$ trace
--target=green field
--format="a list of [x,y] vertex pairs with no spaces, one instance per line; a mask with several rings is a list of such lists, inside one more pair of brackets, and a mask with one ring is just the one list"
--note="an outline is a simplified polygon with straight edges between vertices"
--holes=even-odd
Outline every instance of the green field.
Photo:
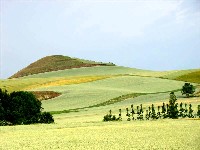
[[45,110],[50,111],[63,110],[72,109],[90,106],[96,104],[104,102],[115,97],[117,97],[125,94],[136,93],[149,93],[166,92],[168,91],[180,89],[180,88],[183,84],[183,82],[177,81],[172,81],[164,79],[146,77],[130,76],[120,76],[122,77],[117,77],[85,83],[73,85],[66,85],[54,87],[41,88],[37,89],[35,89],[40,91],[42,90],[46,91],[47,90],[59,92],[63,93],[62,94],[62,95],[52,100],[44,101],[43,100],[43,105],[45,109]]
[[[0,149],[4,150],[21,149],[82,149],[114,149],[180,149],[184,150],[187,149],[196,150],[200,149],[200,120],[196,118],[194,119],[163,119],[155,121],[127,121],[126,112],[126,108],[133,104],[135,110],[141,103],[145,109],[153,103],[156,107],[168,102],[170,91],[175,91],[179,104],[181,102],[193,105],[194,112],[196,113],[197,107],[200,103],[200,97],[185,98],[180,92],[185,80],[191,77],[196,80],[191,80],[195,86],[197,86],[196,92],[200,91],[198,83],[199,83],[198,70],[188,70],[176,71],[158,72],[115,66],[98,66],[94,67],[78,68],[42,73],[14,79],[0,80],[0,88],[7,89],[11,92],[15,90],[46,91],[53,91],[61,93],[61,96],[41,102],[45,112],[46,111],[54,112],[55,124],[48,124],[24,125],[0,127]],[[122,121],[118,122],[102,122],[103,116],[107,114],[110,109],[114,115],[118,116],[119,109],[122,109]]]

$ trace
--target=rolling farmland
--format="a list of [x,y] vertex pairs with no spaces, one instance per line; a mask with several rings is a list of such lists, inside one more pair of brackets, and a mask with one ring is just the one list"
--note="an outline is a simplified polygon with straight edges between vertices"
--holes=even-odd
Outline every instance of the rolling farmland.
[[[52,99],[42,101],[42,105],[44,111],[59,112],[54,114],[55,124],[46,124],[24,125],[0,127],[0,149],[7,150],[14,149],[120,149],[148,149],[200,149],[200,120],[196,118],[194,119],[165,119],[145,121],[126,121],[126,108],[133,104],[135,109],[138,105],[143,104],[144,109],[153,103],[156,107],[164,102],[167,103],[169,100],[169,92],[174,90],[178,100],[178,103],[182,102],[187,104],[191,103],[195,112],[197,111],[197,107],[200,103],[200,97],[185,98],[180,92],[185,80],[192,76],[193,85],[197,86],[196,92],[199,92],[199,84],[198,70],[169,71],[165,72],[158,72],[115,66],[96,66],[94,67],[76,68],[35,74],[18,78],[0,80],[0,88],[6,89],[10,92],[15,90],[40,91],[54,91],[62,94]],[[120,108],[122,110],[122,121],[118,122],[102,122],[103,117],[111,108],[114,115],[118,116]],[[114,103],[109,103],[112,99],[117,99]],[[81,60],[86,63],[90,63],[83,60]],[[75,111],[67,111],[72,109]]]

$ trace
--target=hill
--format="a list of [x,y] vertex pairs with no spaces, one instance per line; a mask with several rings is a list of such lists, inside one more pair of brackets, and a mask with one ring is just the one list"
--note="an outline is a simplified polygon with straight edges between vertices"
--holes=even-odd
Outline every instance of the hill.
[[8,78],[17,78],[26,76],[40,73],[49,72],[55,71],[68,69],[75,68],[87,67],[100,66],[114,66],[114,64],[112,63],[105,63],[92,61],[75,58],[68,57],[68,56],[57,55],[53,55],[51,56],[47,56],[43,58],[42,58],[19,71],[10,77]]

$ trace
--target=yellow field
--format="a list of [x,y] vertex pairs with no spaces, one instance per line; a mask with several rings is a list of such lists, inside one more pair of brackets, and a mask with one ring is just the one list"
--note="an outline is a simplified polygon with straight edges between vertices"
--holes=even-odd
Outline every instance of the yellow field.
[[44,88],[54,86],[69,85],[73,84],[77,84],[89,82],[100,80],[112,77],[113,76],[85,76],[87,77],[82,77],[76,78],[78,77],[70,79],[62,78],[55,79],[51,81],[39,84],[32,85],[25,88],[24,90],[28,90],[38,88]]
[[51,149],[72,150],[77,149],[84,150],[88,150],[92,149],[97,150],[115,150],[122,149],[126,150],[139,149],[157,149],[198,150],[200,147],[200,120],[183,120],[185,119],[173,120],[169,119],[153,121],[137,121],[105,122],[101,122],[102,116],[93,116],[90,115],[86,116],[76,116],[75,113],[73,115],[65,114],[55,116],[56,121],[55,124],[45,125],[29,125],[5,127],[0,127],[0,149],[5,150],[27,150],[31,149],[40,150],[53,150]]
[[74,84],[78,84],[83,83],[90,82],[98,80],[106,79],[107,78],[113,77],[115,76],[103,75],[105,76],[101,75],[103,76],[87,76],[65,77],[61,77],[43,78],[23,78],[17,79],[19,78],[14,79],[0,80],[0,88],[8,90],[9,92],[21,90],[30,90],[36,88],[55,86],[66,85]]

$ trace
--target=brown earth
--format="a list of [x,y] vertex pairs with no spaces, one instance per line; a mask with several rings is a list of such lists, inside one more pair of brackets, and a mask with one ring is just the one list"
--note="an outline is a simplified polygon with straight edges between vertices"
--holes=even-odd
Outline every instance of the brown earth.
[[57,92],[51,91],[29,91],[34,94],[39,101],[51,99],[57,97],[61,95],[62,94]]

